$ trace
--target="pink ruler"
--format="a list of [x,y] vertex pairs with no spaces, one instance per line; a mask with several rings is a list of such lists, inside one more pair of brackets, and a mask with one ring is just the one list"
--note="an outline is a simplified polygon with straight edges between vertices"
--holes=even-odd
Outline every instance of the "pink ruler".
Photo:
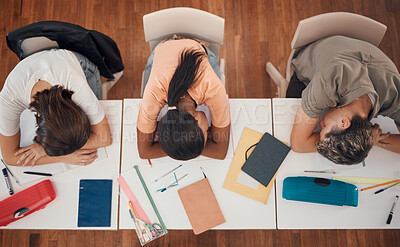
[[137,212],[141,220],[142,220],[148,223],[151,223],[148,217],[140,205],[135,196],[129,187],[125,180],[122,176],[121,176],[117,178],[117,180],[121,187],[124,192],[128,198],[132,203],[134,208]]

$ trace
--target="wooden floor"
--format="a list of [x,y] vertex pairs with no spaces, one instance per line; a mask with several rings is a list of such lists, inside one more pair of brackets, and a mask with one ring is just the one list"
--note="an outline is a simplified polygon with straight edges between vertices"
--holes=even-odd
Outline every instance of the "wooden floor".
[[[290,42],[299,20],[322,13],[336,11],[344,11],[353,12],[367,16],[387,25],[388,29],[380,47],[394,62],[400,69],[400,0],[333,0],[166,0],[153,1],[149,0],[58,0],[54,1],[40,0],[0,0],[0,43],[0,89],[9,73],[18,62],[17,57],[6,47],[5,36],[9,31],[36,21],[49,20],[56,20],[74,23],[89,29],[94,29],[112,37],[118,43],[126,67],[124,75],[109,93],[109,99],[136,98],[140,96],[140,87],[141,75],[150,51],[144,39],[142,18],[145,14],[166,8],[183,6],[201,9],[225,18],[225,34],[224,43],[219,56],[226,59],[226,86],[230,98],[270,98],[276,96],[276,88],[265,71],[265,63],[270,60],[281,72],[285,71],[286,61],[290,51]],[[255,230],[241,231],[210,231],[196,237],[191,231],[172,231],[166,236],[147,246],[307,246],[400,246],[400,230]],[[51,246],[140,246],[135,232],[126,230],[111,231],[0,230],[0,247]]]

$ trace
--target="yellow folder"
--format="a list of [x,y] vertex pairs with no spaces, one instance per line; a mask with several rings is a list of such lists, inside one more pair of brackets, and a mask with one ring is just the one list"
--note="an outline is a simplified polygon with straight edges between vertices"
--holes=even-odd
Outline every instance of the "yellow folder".
[[[245,162],[245,153],[248,148],[257,143],[258,143],[264,134],[245,127],[242,134],[237,148],[230,167],[226,178],[224,182],[223,187],[224,188],[244,196],[255,200],[264,204],[266,204],[271,190],[276,177],[276,173],[271,180],[267,187],[266,187],[259,183],[257,190],[253,188],[237,182],[238,177],[241,171],[241,168]],[[253,148],[248,152],[248,156],[250,156],[250,153],[255,149]]]

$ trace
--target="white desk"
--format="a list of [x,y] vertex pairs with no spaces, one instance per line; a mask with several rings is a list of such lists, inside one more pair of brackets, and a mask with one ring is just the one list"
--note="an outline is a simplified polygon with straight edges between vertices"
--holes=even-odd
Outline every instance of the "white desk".
[[[119,173],[120,160],[121,128],[122,104],[122,100],[113,100],[111,101],[102,101],[110,126],[113,137],[113,141],[112,145],[106,148],[107,152],[108,158],[94,162],[93,164],[64,172],[51,177],[51,179],[56,195],[55,200],[49,203],[45,208],[33,213],[25,218],[16,221],[3,228],[14,229],[84,229],[117,230],[118,194],[118,183],[113,180],[111,215],[111,227],[95,227],[91,228],[83,227],[77,227],[78,213],[79,185],[80,179],[113,179],[117,177]],[[0,198],[3,199],[9,195],[6,192],[3,180],[0,184]],[[18,186],[10,179],[14,186],[15,193],[22,190],[27,186]]]
[[[400,228],[400,213],[398,207],[395,213],[391,224],[387,226],[386,221],[394,200],[395,195],[400,193],[400,187],[395,187],[377,195],[373,193],[378,189],[373,189],[361,192],[359,192],[359,203],[358,207],[353,207],[345,206],[343,207],[311,203],[291,201],[282,198],[282,190],[283,180],[289,176],[307,176],[332,178],[332,174],[304,173],[304,170],[321,170],[321,161],[319,154],[316,153],[302,154],[291,151],[280,168],[276,179],[277,217],[278,229],[351,229]],[[372,177],[381,178],[400,178],[400,172],[399,155],[378,147],[374,147],[371,151],[366,160],[366,167],[362,168],[340,170],[338,176]],[[273,99],[274,134],[277,138],[289,143],[291,130],[294,119],[297,109],[300,104],[300,99],[280,99]],[[389,119],[378,118],[373,120],[379,122],[384,132],[390,131],[393,133],[399,132],[394,128],[394,123]],[[371,185],[365,185],[355,184],[360,189]]]
[[[183,163],[178,161],[166,164],[154,164],[152,169],[149,165],[143,163],[138,156],[136,134],[136,125],[139,107],[141,99],[125,99],[124,102],[121,174],[134,172],[132,169],[133,165],[138,165],[146,183],[150,189],[152,196],[164,222],[168,229],[192,229],[176,190],[202,179],[201,178],[200,166],[203,168],[209,180],[227,222],[214,229],[276,229],[275,210],[275,196],[274,189],[272,189],[267,205],[265,205],[230,191],[222,188],[222,186],[231,163],[231,159],[226,159],[222,161],[209,159],[207,160],[203,159],[196,161],[191,161]],[[236,147],[245,126],[261,132],[267,132],[272,133],[271,108],[271,99],[230,99],[230,105],[233,141],[234,147]],[[172,188],[162,193],[155,191],[153,180],[182,163],[183,167],[179,169],[182,174],[188,172],[188,176],[180,181],[178,186]],[[127,202],[127,198],[123,192],[121,192],[120,201],[120,210],[119,229],[134,229],[134,224],[130,217],[126,206]],[[145,199],[135,195],[139,202]],[[131,186],[133,193],[135,193],[135,189]]]

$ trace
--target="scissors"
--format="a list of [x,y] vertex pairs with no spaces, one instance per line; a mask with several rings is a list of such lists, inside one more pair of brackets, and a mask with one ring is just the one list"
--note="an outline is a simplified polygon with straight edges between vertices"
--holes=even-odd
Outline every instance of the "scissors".
[[164,232],[160,224],[156,223],[151,224],[144,221],[138,218],[135,219],[143,225],[144,225],[146,233],[153,238],[159,237],[158,236],[163,234]]

